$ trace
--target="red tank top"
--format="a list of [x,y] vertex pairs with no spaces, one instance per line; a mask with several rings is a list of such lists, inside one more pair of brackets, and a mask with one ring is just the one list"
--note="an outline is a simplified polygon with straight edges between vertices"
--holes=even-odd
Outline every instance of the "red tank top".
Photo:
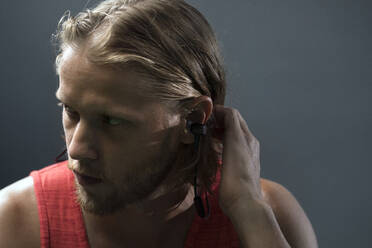
[[[89,245],[85,228],[81,209],[76,200],[74,192],[75,188],[75,183],[73,174],[66,166],[67,162],[64,161],[30,173],[34,181],[34,185],[37,202],[40,225],[40,236],[41,248],[64,248],[68,247],[81,248],[89,248]],[[208,248],[212,247],[216,248],[239,247],[239,242],[238,237],[228,217],[224,215],[218,204],[218,187],[220,179],[220,175],[218,172],[215,184],[212,186],[213,195],[208,195],[211,210],[210,217],[206,220],[202,219],[196,215],[188,232],[185,244],[185,248]]]

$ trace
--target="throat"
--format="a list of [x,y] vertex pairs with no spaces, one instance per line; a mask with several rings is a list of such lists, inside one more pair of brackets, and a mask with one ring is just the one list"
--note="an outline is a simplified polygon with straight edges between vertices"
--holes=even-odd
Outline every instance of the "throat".
[[183,247],[187,237],[188,233],[196,214],[195,208],[193,204],[193,193],[191,186],[183,197],[183,200],[179,201],[171,207],[168,206],[165,211],[158,210],[164,203],[160,202],[156,203],[152,209],[149,205],[142,206],[140,209],[131,206],[121,212],[106,216],[99,216],[83,211],[83,216],[85,224],[87,236],[91,247],[114,247],[118,246],[141,247]]

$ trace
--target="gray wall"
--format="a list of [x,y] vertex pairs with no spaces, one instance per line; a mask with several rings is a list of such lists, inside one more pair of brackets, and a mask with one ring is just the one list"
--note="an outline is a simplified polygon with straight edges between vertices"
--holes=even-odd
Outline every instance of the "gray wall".
[[[372,247],[372,216],[371,212],[372,206],[370,175],[371,158],[369,154],[372,138],[371,125],[372,67],[371,0],[260,0],[239,1],[189,0],[207,17],[217,33],[223,52],[228,73],[228,89],[227,104],[239,109],[262,146],[261,156],[262,176],[281,183],[295,195],[307,213],[313,224],[321,247]],[[58,80],[53,71],[54,52],[49,40],[60,17],[67,8],[75,13],[86,5],[86,0],[42,1],[15,1],[5,0],[0,7],[0,83],[0,136],[0,165],[0,188],[28,175],[31,170],[40,168],[51,163],[62,147],[60,116],[54,95]]]

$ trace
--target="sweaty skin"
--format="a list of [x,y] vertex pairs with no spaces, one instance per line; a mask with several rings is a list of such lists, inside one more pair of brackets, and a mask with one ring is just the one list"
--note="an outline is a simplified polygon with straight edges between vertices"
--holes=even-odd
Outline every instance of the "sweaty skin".
[[[69,49],[62,59],[60,70],[60,86],[56,95],[64,105],[63,122],[69,158],[69,169],[103,179],[100,185],[84,187],[76,183],[80,189],[84,219],[91,247],[182,247],[187,232],[196,213],[193,204],[193,192],[190,184],[176,190],[170,190],[165,186],[172,166],[179,143],[188,144],[193,142],[192,134],[184,132],[185,122],[181,115],[169,111],[163,104],[149,100],[137,91],[135,85],[146,82],[139,75],[130,71],[120,72],[92,65],[87,61],[83,50]],[[218,105],[214,107],[210,98],[205,96],[195,99],[193,108],[199,113],[192,117],[194,122],[205,123],[213,111],[217,119],[219,130],[216,134],[223,144],[223,165],[220,189],[220,207],[232,222],[239,236],[242,247],[290,247],[313,248],[317,247],[316,238],[310,222],[300,205],[289,191],[279,184],[260,177],[259,144],[251,132],[238,110]],[[0,191],[0,247],[40,247],[39,221],[32,179],[28,176]],[[103,209],[101,202],[109,198],[112,204],[109,209]],[[96,215],[102,211],[106,211],[106,215]],[[129,219],[134,225],[126,225]],[[149,183],[149,178],[156,179]],[[135,187],[141,190],[135,191]],[[180,203],[180,207],[174,208]]]

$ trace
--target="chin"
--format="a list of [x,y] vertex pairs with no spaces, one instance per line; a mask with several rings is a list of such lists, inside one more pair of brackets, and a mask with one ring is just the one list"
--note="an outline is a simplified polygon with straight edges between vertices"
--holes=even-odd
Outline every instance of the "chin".
[[140,205],[142,202],[150,193],[144,193],[140,194],[138,192],[119,191],[116,189],[110,189],[106,188],[105,190],[102,189],[91,192],[86,190],[86,189],[77,183],[75,192],[77,201],[81,208],[85,211],[92,214],[101,216],[110,215],[114,214],[126,208],[131,205]]

